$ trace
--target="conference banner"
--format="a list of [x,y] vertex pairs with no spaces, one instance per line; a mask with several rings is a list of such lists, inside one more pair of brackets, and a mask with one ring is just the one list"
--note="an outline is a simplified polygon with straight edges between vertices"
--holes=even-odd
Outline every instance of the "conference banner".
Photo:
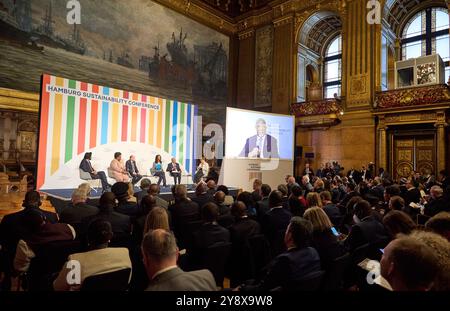
[[148,175],[156,154],[161,154],[164,168],[174,156],[186,174],[192,174],[195,165],[196,123],[197,107],[192,104],[135,93],[49,75],[42,75],[40,105],[40,123],[38,153],[37,190],[64,189],[76,188],[81,182],[79,171],[79,165],[86,152],[92,152],[92,165],[96,171],[106,171],[116,152],[121,152],[124,163],[133,154],[136,158],[137,165],[142,175]]

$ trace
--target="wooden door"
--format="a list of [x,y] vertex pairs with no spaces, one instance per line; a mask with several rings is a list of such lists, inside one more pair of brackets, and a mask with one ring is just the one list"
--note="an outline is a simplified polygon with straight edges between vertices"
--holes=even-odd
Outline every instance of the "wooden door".
[[400,136],[394,137],[393,150],[393,168],[394,178],[409,177],[414,170],[419,171],[421,174],[426,175],[431,173],[435,173],[436,163],[436,146],[434,136],[426,135],[428,136],[408,136],[402,137]]

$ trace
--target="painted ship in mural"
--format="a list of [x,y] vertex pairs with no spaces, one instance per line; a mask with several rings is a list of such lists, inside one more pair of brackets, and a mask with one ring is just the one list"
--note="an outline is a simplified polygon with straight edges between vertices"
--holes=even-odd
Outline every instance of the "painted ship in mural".
[[2,0],[0,3],[0,21],[3,35],[11,39],[25,43],[30,46],[37,47],[37,44],[63,49],[67,51],[79,54],[84,55],[86,51],[86,47],[81,37],[79,29],[75,23],[70,33],[65,38],[55,32],[54,27],[55,22],[53,19],[52,1],[50,1],[46,9],[45,14],[42,18],[41,23],[34,28],[32,24],[31,7],[31,0]]
[[212,96],[217,98],[226,96],[227,90],[227,80],[228,60],[227,55],[222,45],[214,42],[207,46],[194,45],[194,50],[193,57],[190,57],[185,41],[187,37],[187,33],[183,33],[182,28],[179,34],[172,33],[172,40],[166,44],[168,53],[160,56],[160,50],[159,42],[154,48],[154,54],[152,57],[142,56],[139,61],[139,70],[148,72],[149,78],[162,82],[173,83],[192,89],[192,92],[197,95]]

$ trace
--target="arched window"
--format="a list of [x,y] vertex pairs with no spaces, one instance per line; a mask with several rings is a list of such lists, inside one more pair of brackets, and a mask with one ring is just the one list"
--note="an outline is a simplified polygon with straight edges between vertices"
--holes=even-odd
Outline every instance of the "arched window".
[[444,81],[447,82],[450,75],[450,52],[449,29],[449,17],[447,9],[434,7],[436,8],[428,8],[419,12],[408,21],[403,30],[401,42],[402,52],[402,60],[428,55],[439,54],[445,63],[446,80]]
[[324,91],[324,98],[333,98],[334,94],[341,95],[341,77],[342,55],[342,45],[341,34],[332,39],[326,47],[324,55],[324,79],[323,83]]

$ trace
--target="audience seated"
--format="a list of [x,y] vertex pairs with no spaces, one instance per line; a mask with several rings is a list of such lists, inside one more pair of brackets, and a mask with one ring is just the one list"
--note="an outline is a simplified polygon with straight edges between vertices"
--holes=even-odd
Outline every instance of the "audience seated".
[[[115,248],[107,247],[113,235],[112,228],[110,223],[101,219],[98,219],[89,224],[87,236],[89,251],[82,253],[78,253],[70,255],[67,262],[63,267],[53,284],[55,291],[69,291],[79,290],[86,278],[90,276],[103,274],[125,269],[132,269],[129,253],[127,248]],[[79,284],[68,284],[67,277],[71,272],[71,267],[70,263],[73,259],[79,264],[80,274]]]
[[432,217],[440,212],[450,212],[450,203],[443,195],[443,191],[441,187],[437,186],[433,186],[430,190],[430,198],[427,203],[426,201],[424,212],[425,215]]
[[115,209],[118,212],[129,216],[133,219],[140,215],[140,210],[133,195],[130,195],[129,190],[129,184],[124,182],[117,182],[110,188],[116,197],[118,203]]
[[291,187],[291,192],[288,203],[289,203],[289,209],[292,214],[293,215],[302,217],[305,211],[308,206],[308,204],[306,200],[303,195],[303,191],[300,186],[296,185]]
[[219,185],[217,188],[217,192],[220,191],[222,191],[225,195],[224,204],[227,206],[231,206],[234,202],[234,197],[229,194],[229,190],[227,186],[223,185]]
[[230,232],[218,224],[217,220],[219,216],[219,208],[214,202],[210,202],[205,204],[202,210],[202,218],[204,222],[200,228],[195,232],[193,234],[194,238],[193,249],[194,252],[198,250],[204,249],[212,246],[216,246],[222,244],[230,242]]
[[165,200],[160,197],[160,186],[157,184],[151,184],[149,189],[148,190],[148,194],[152,195],[155,198],[157,205],[166,209],[168,209],[169,203]]
[[256,219],[257,214],[256,209],[256,203],[253,199],[253,197],[251,193],[246,191],[242,192],[237,196],[237,201],[240,201],[244,203],[247,209],[247,213],[249,217],[252,217]]
[[214,180],[210,179],[211,180],[208,180],[206,184],[207,186],[207,193],[212,196],[213,196],[216,191],[216,186],[217,188],[216,182]]
[[309,192],[306,197],[306,199],[308,207],[322,207],[322,202],[319,193],[315,192]]
[[271,192],[271,188],[270,185],[266,184],[262,184],[260,192],[262,197],[260,201],[257,201],[256,205],[256,209],[257,215],[260,221],[269,210],[270,209],[269,204],[269,200],[268,198]]
[[409,215],[401,211],[397,210],[392,210],[385,215],[382,221],[385,228],[391,239],[395,239],[398,234],[409,234],[416,228],[416,224],[414,223]]
[[140,185],[141,191],[138,192],[133,195],[137,198],[136,199],[139,206],[140,205],[142,198],[149,194],[150,184],[151,186],[151,181],[147,178],[143,178],[141,181]]
[[290,212],[282,207],[282,196],[281,192],[275,190],[270,193],[268,200],[270,209],[263,217],[261,223],[263,232],[270,244],[273,257],[278,255],[285,250],[285,246],[283,241],[283,237],[292,215]]
[[286,185],[288,189],[288,195],[290,195],[292,190],[292,187],[296,186],[300,187],[300,185],[296,182],[295,177],[288,175],[286,178]]
[[442,236],[448,240],[450,243],[450,213],[446,212],[440,212],[434,216],[425,223],[425,227]]
[[261,229],[259,223],[254,220],[250,219],[247,214],[247,209],[244,203],[240,201],[238,201],[233,204],[231,208],[231,212],[235,219],[234,223],[230,229],[230,235],[233,245],[240,245],[244,243],[248,238],[256,235],[260,233]]
[[280,184],[279,186],[278,184],[277,190],[281,192],[283,197],[282,198],[282,204],[283,208],[288,209],[289,209],[289,202],[288,189],[286,185],[282,184]]
[[175,229],[175,233],[179,239],[183,227],[190,222],[195,221],[200,219],[200,212],[199,205],[195,202],[191,201],[187,196],[187,188],[183,185],[177,185],[174,190],[175,203],[169,206],[169,210],[171,214],[172,220],[172,224]]
[[367,243],[371,244],[375,244],[382,243],[387,240],[387,236],[383,225],[372,216],[372,210],[370,205],[366,200],[361,200],[355,204],[354,209],[354,220],[355,224],[353,225],[347,238],[345,241],[345,243],[349,251],[353,251],[358,247],[363,245]]
[[99,213],[95,215],[87,217],[83,219],[84,227],[86,228],[85,232],[87,233],[87,228],[91,222],[97,219],[101,219],[110,223],[111,224],[113,233],[115,238],[120,237],[129,237],[131,233],[131,221],[130,217],[124,214],[115,211],[117,205],[116,200],[114,193],[110,192],[104,192],[100,198],[99,205]]
[[87,204],[86,202],[87,200],[86,192],[80,189],[75,189],[72,194],[71,204],[62,211],[60,215],[60,221],[64,223],[75,225],[81,224],[83,218],[87,217],[92,216],[98,213],[98,208]]
[[142,243],[143,234],[145,234],[144,230],[147,218],[147,217],[153,208],[157,207],[155,197],[151,195],[146,195],[148,196],[143,197],[141,201],[140,207],[142,212],[141,216],[135,219],[133,226],[133,240],[135,241],[136,245],[140,245],[141,241]]
[[201,182],[196,186],[195,193],[195,197],[192,198],[192,201],[197,203],[200,209],[201,211],[203,207],[207,203],[215,201],[214,200],[213,195],[209,192],[207,191],[209,190],[206,184],[202,182]]
[[146,218],[145,224],[143,232],[143,235],[147,234],[149,231],[159,229],[163,229],[169,231],[170,231],[169,223],[169,219],[167,210],[161,207],[156,206],[151,209]]
[[306,196],[307,196],[309,192],[313,192],[314,191],[314,187],[313,186],[310,182],[310,179],[308,175],[304,175],[302,178],[301,183],[302,181],[302,187],[304,191]]
[[323,206],[322,205],[323,210],[326,214],[331,222],[335,227],[339,228],[342,220],[342,215],[341,215],[339,210],[336,206],[331,200],[331,193],[328,191],[324,191],[320,193],[320,198],[322,202]]
[[296,284],[312,273],[320,271],[320,257],[316,250],[310,246],[313,228],[311,222],[300,217],[292,217],[286,230],[284,240],[287,251],[279,255],[273,260],[269,266],[267,273],[259,284],[255,285],[249,285],[245,284],[237,288],[242,291],[261,290],[270,290],[281,286],[285,291],[294,288]]
[[431,289],[439,271],[439,267],[437,258],[432,248],[426,245],[425,243],[411,237],[406,236],[394,240],[387,245],[384,251],[381,261],[381,276],[387,280],[394,291],[427,291]]
[[142,245],[143,261],[150,281],[146,291],[213,291],[217,290],[216,283],[214,278],[210,271],[204,270],[185,272],[177,266],[177,260],[179,253],[175,238],[172,233],[162,229],[157,229],[151,231],[145,235]]
[[316,249],[319,254],[321,263],[322,270],[328,271],[333,260],[345,254],[346,251],[344,247],[340,244],[337,236],[333,234],[332,229],[333,225],[323,209],[317,207],[313,207],[306,210],[304,218],[312,223],[313,228],[312,239],[312,246]]
[[23,221],[28,233],[24,239],[19,240],[14,261],[14,269],[19,272],[24,272],[28,271],[31,261],[39,250],[39,248],[48,243],[59,241],[70,241],[76,239],[76,234],[74,228],[67,224],[55,223],[46,222],[45,218],[41,212],[35,209],[27,212],[24,216]]

